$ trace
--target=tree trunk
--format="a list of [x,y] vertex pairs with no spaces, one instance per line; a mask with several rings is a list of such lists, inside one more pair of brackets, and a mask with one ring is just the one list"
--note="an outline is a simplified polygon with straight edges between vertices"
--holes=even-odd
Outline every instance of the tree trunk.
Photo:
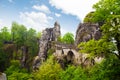
[[118,51],[118,56],[117,56],[120,60],[120,41],[118,36],[119,36],[118,34],[115,38],[116,42],[116,44]]

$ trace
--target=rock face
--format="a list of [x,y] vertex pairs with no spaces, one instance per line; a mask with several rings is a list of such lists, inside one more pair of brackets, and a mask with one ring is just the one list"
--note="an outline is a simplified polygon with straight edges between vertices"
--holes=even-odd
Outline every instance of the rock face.
[[40,58],[41,57],[37,56],[34,58],[33,65],[33,70],[35,71],[39,70],[40,62]]
[[37,69],[42,62],[46,60],[47,56],[48,49],[50,49],[52,47],[51,42],[52,41],[57,41],[58,37],[61,35],[60,28],[60,24],[57,22],[56,21],[53,28],[45,28],[47,29],[43,30],[42,35],[39,41],[39,51],[37,59],[34,59],[33,64],[33,69],[37,68],[35,69]]
[[60,26],[58,22],[55,22],[54,27],[52,28],[46,28],[43,32],[43,33],[39,42],[39,55],[38,56],[43,60],[45,60],[47,57],[47,52],[50,47],[51,47],[50,42],[53,41],[57,41],[58,38],[61,34],[60,30]]
[[101,34],[100,29],[98,24],[88,23],[80,23],[76,32],[75,44],[76,46],[81,42],[86,42],[92,39],[98,40],[99,38],[100,40]]
[[5,73],[1,73],[0,71],[0,80],[7,80],[6,74]]

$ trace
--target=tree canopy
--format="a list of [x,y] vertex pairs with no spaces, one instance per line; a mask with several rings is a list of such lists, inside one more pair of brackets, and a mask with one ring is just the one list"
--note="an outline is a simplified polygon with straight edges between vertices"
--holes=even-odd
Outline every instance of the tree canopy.
[[74,42],[74,35],[71,33],[69,32],[65,34],[62,39],[62,42],[68,44],[73,44]]
[[94,5],[93,6],[93,7],[95,10],[94,14],[93,17],[94,15],[93,20],[95,22],[106,22],[107,19],[110,18],[111,15],[119,15],[120,13],[120,9],[119,4],[120,6],[120,1],[118,0],[100,0],[99,2]]
[[94,14],[93,21],[98,22],[102,22],[102,24],[101,29],[103,34],[103,38],[104,38],[109,42],[114,42],[114,43],[116,46],[117,47],[115,51],[119,51],[118,52],[116,55],[120,58],[120,9],[119,4],[120,6],[120,0],[100,0],[100,1],[93,6],[93,7],[95,10]]

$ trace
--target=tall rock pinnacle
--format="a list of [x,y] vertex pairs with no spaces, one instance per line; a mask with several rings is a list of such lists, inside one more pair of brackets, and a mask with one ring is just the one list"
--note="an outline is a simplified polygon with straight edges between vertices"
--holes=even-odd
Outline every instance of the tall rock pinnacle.
[[[53,28],[45,28],[47,29],[43,30],[42,35],[39,41],[39,51],[38,56],[40,60],[40,62],[36,62],[39,60],[34,60],[34,64],[33,62],[34,65],[33,66],[34,68],[38,66],[39,65],[40,65],[40,63],[44,61],[44,59],[45,61],[48,55],[47,53],[48,51],[51,47],[51,42],[53,41],[57,41],[58,37],[61,36],[60,26],[61,25],[57,22],[56,21]],[[37,66],[35,66],[36,64]]]
[[53,32],[54,37],[55,39],[53,40],[57,41],[58,38],[61,34],[60,28],[60,24],[56,21],[54,25]]

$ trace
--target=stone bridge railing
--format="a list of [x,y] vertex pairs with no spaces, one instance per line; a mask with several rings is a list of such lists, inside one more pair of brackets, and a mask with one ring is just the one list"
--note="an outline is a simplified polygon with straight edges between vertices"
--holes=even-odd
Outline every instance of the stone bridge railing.
[[75,45],[73,44],[68,44],[56,42],[55,45],[55,46],[57,50],[66,49],[76,49]]

